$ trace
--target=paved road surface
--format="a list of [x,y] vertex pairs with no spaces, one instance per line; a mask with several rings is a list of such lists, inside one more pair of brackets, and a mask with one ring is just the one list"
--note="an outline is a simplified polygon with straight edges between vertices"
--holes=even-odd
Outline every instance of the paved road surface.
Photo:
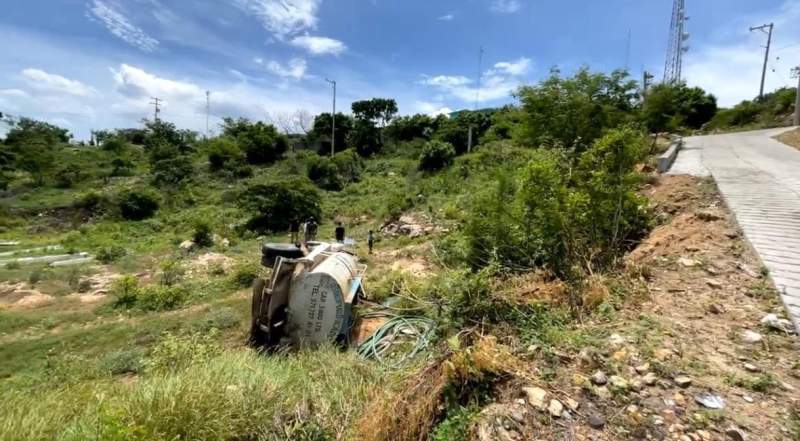
[[751,242],[769,271],[774,284],[781,293],[782,299],[796,328],[800,331],[800,151],[771,138],[787,130],[783,128],[721,135],[684,138],[685,146],[669,173],[673,174],[682,173],[704,176],[713,175],[727,204],[734,214],[747,239]]

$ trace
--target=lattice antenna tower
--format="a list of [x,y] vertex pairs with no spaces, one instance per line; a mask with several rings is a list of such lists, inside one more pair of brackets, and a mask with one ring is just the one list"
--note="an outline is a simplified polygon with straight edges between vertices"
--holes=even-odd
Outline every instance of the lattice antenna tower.
[[674,0],[671,20],[670,29],[663,81],[666,83],[678,83],[682,81],[682,62],[683,54],[688,51],[689,47],[686,43],[690,36],[685,30],[685,23],[689,18],[685,12],[685,0]]

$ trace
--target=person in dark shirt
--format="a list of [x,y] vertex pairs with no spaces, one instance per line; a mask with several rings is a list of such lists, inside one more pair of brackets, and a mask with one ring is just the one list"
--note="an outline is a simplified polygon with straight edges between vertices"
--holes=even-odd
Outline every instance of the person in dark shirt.
[[336,223],[335,234],[335,238],[338,243],[344,243],[345,235],[345,229],[341,221]]
[[367,243],[368,241],[369,254],[372,254],[372,252],[374,244],[374,235],[372,230],[370,230],[369,229]]
[[299,220],[295,218],[293,218],[290,223],[290,240],[291,242],[296,244],[299,240],[299,236],[300,224]]

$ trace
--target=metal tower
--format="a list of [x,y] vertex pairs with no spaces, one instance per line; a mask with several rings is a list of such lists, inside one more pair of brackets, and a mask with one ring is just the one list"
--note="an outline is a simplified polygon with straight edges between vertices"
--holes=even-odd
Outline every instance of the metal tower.
[[685,0],[674,0],[670,29],[663,81],[666,83],[677,83],[682,81],[682,60],[683,54],[689,49],[685,42],[689,39],[689,34],[685,32],[685,23],[688,19],[685,13]]

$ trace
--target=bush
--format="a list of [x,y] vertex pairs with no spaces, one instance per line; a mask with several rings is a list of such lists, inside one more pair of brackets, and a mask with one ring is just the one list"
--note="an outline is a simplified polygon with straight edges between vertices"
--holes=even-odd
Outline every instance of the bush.
[[235,139],[240,149],[244,152],[247,162],[254,164],[266,164],[274,162],[281,158],[288,149],[289,145],[286,137],[278,133],[277,129],[273,126],[260,121],[254,123],[244,118],[235,119],[225,117],[223,125],[223,132],[225,136]]
[[111,136],[105,139],[104,139],[101,146],[103,150],[117,153],[122,152],[126,148],[127,144],[126,140],[121,137],[117,136]]
[[655,85],[648,93],[643,105],[642,116],[648,129],[652,132],[672,131],[682,128],[699,129],[717,113],[717,105],[716,98],[698,87],[690,88],[683,83],[673,84],[664,83]]
[[189,296],[189,292],[187,288],[181,286],[149,285],[142,288],[139,292],[136,301],[137,306],[146,311],[162,311],[174,309],[182,304]]
[[233,328],[239,325],[240,319],[237,313],[234,309],[227,307],[222,307],[220,308],[216,308],[208,312],[199,323],[195,324],[195,329],[201,332],[208,332],[213,329],[222,330]]
[[132,308],[137,302],[140,290],[138,281],[133,275],[126,275],[114,281],[111,287],[110,293],[115,300],[113,305],[116,307]]
[[468,263],[479,268],[494,264],[513,270],[525,270],[543,265],[562,277],[570,277],[582,269],[591,270],[609,264],[623,252],[635,245],[649,227],[649,218],[644,201],[636,192],[638,181],[634,168],[646,153],[646,144],[641,133],[633,129],[615,129],[593,143],[591,147],[577,158],[577,165],[570,176],[568,168],[574,161],[567,152],[556,150],[537,150],[530,162],[513,177],[500,175],[494,188],[485,190],[475,198],[465,230]]
[[102,247],[98,249],[95,256],[97,260],[104,264],[108,264],[112,263],[125,256],[127,252],[125,248],[117,245],[110,246]]
[[82,167],[77,164],[69,164],[59,168],[54,172],[55,178],[55,185],[59,188],[70,188],[86,179],[87,177]]
[[151,192],[142,190],[138,191],[132,190],[123,193],[119,196],[118,203],[120,213],[124,219],[137,221],[149,218],[153,216],[159,207],[158,198]]
[[353,130],[349,134],[347,140],[348,146],[355,148],[357,153],[363,157],[369,157],[379,152],[382,146],[380,131],[371,121],[356,119],[353,126]]
[[427,171],[435,171],[446,167],[452,164],[456,153],[454,147],[448,143],[440,141],[429,141],[424,146],[419,161],[419,169]]
[[321,218],[321,195],[314,185],[306,178],[287,177],[277,181],[260,182],[251,184],[242,191],[239,198],[239,204],[241,209],[248,213],[249,219],[246,223],[246,228],[258,232],[273,232],[286,231],[293,219],[302,220],[312,217],[318,220]]
[[199,247],[209,247],[213,245],[212,229],[210,223],[202,219],[196,219],[194,222],[194,229],[192,241]]
[[217,137],[206,142],[205,150],[208,156],[210,171],[217,173],[222,173],[237,177],[249,176],[252,172],[246,163],[246,157],[235,141],[229,138],[221,137]]
[[236,288],[246,288],[252,286],[253,282],[259,275],[262,269],[260,265],[256,263],[247,263],[238,265],[234,268],[230,277],[230,283]]
[[180,185],[194,174],[194,169],[191,157],[187,155],[178,155],[173,157],[158,160],[153,163],[151,167],[152,178],[153,184],[160,188],[171,190]]
[[119,177],[132,176],[134,173],[134,166],[133,162],[127,159],[123,158],[114,158],[111,162],[112,169],[109,176],[115,177]]
[[73,207],[86,211],[92,216],[101,216],[108,213],[112,209],[113,203],[107,195],[93,191],[86,193],[81,196],[73,203]]
[[317,186],[325,190],[338,191],[343,188],[343,183],[339,173],[339,169],[333,161],[327,157],[319,156],[308,164],[308,178],[312,180]]

